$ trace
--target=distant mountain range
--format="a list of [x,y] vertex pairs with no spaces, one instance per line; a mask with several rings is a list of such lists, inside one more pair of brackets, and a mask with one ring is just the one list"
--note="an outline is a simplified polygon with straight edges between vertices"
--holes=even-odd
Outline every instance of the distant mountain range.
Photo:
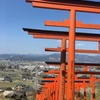
[[[16,60],[25,61],[51,61],[56,62],[60,61],[60,54],[56,53],[48,55],[46,55],[42,54],[44,55],[34,54],[28,54],[26,55],[22,54],[24,55],[16,54],[0,54],[0,59],[3,60],[18,61]],[[82,54],[76,54],[75,57],[75,62],[80,62],[80,63],[85,62],[89,63],[87,62],[96,63],[100,63],[100,55],[96,55],[92,56],[88,55],[82,55],[84,54],[80,55]],[[68,60],[68,56],[66,53],[66,62]]]

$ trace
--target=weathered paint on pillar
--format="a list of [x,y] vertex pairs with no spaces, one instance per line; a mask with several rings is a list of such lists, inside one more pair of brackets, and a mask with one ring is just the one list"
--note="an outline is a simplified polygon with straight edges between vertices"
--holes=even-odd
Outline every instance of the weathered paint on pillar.
[[73,9],[71,9],[70,14],[70,22],[69,37],[68,52],[68,79],[67,92],[68,90],[67,95],[67,100],[74,100],[74,89],[75,91],[74,87],[75,89],[74,82],[75,78],[74,73],[74,66],[75,60],[74,62],[75,56],[75,31],[76,17],[76,11]]
[[96,100],[95,93],[95,83],[94,78],[95,80],[94,75],[92,75],[92,98],[93,96],[92,100]]
[[59,77],[60,75],[58,73],[57,84],[56,95],[56,100],[58,100],[59,96]]
[[61,62],[60,71],[60,75],[59,88],[59,100],[64,100],[65,94],[65,78],[66,64],[66,39],[62,39],[61,53]]

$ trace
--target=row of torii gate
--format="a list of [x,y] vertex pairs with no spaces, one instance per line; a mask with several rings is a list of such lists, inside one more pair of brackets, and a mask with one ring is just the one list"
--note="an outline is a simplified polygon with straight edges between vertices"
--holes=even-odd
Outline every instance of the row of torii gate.
[[[80,100],[80,88],[84,88],[84,100],[86,100],[86,87],[87,89],[90,85],[92,88],[92,100],[96,100],[95,93],[95,82],[100,82],[100,79],[95,78],[94,75],[100,75],[100,72],[89,72],[88,70],[88,66],[91,67],[99,66],[100,68],[100,64],[86,63],[75,63],[75,52],[78,53],[87,53],[100,54],[100,34],[82,33],[76,32],[75,28],[94,29],[100,30],[100,25],[98,24],[91,24],[81,23],[83,22],[79,20],[78,22],[76,19],[76,13],[77,11],[84,12],[95,13],[99,13],[100,15],[100,2],[94,1],[96,2],[91,1],[77,0],[68,0],[64,1],[56,0],[26,0],[26,2],[31,2],[34,7],[44,8],[51,9],[62,10],[66,10],[70,11],[70,19],[68,20],[63,20],[62,22],[58,22],[54,21],[46,20],[45,23],[46,26],[63,27],[67,27],[69,28],[69,32],[59,31],[41,30],[37,29],[33,29],[23,28],[23,30],[28,32],[28,34],[33,35],[34,38],[51,39],[60,39],[61,41],[61,47],[55,48],[45,48],[45,51],[49,51],[60,52],[61,54],[60,62],[45,62],[49,65],[58,65],[60,66],[60,70],[50,70],[45,72],[45,74],[57,74],[57,77],[43,77],[42,84],[42,88],[40,92],[36,94],[36,96],[37,100],[74,100],[74,95],[76,89],[78,92],[78,100]],[[97,42],[98,44],[98,50],[87,50],[75,49],[75,43],[76,39],[78,41],[88,41]],[[89,74],[92,76],[89,78],[79,78],[77,75],[79,74]],[[84,71],[75,71],[75,67],[77,67],[77,65],[84,66]],[[68,63],[66,63],[66,52],[68,52]],[[68,40],[68,49],[66,46],[66,40]],[[67,65],[68,69],[66,71],[66,67]]]

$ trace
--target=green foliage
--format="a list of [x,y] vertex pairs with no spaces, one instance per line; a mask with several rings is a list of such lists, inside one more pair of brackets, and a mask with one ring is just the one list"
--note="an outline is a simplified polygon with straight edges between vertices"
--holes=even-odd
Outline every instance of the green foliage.
[[6,88],[6,90],[13,90],[11,89],[13,88],[10,87]]

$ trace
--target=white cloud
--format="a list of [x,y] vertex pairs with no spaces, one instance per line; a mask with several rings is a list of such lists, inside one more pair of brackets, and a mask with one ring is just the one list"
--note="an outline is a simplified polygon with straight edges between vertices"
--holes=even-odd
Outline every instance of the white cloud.
[[61,40],[57,40],[58,46],[61,46]]
[[66,40],[66,44],[68,45],[68,40]]
[[61,40],[57,40],[58,43],[61,43]]
[[83,43],[80,43],[76,44],[76,46],[82,46],[86,44]]

